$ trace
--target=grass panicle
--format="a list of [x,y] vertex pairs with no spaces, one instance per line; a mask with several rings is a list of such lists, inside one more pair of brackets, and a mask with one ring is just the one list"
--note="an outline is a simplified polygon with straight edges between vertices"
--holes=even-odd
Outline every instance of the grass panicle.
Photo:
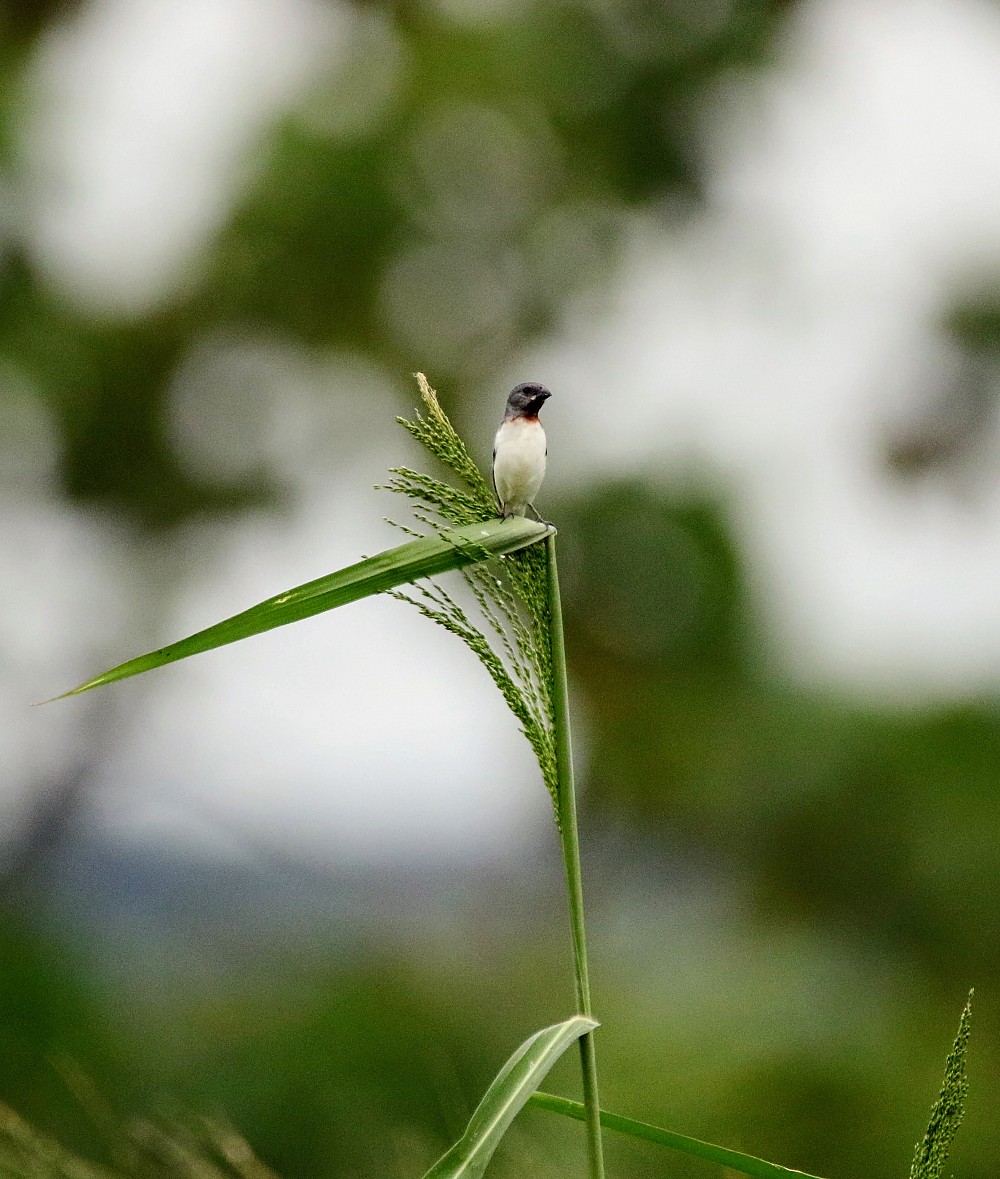
[[941,1179],[954,1137],[963,1119],[968,1089],[966,1070],[966,1058],[971,1029],[971,1004],[974,993],[971,989],[961,1015],[958,1031],[952,1049],[947,1058],[941,1091],[932,1109],[927,1130],[922,1141],[917,1145],[910,1173],[910,1179]]
[[[496,500],[490,487],[445,413],[423,373],[416,373],[416,377],[427,416],[417,410],[412,421],[402,417],[396,419],[417,441],[460,479],[468,489],[469,495],[482,514],[473,519],[462,521],[467,524],[495,516]],[[407,471],[421,482],[427,478]],[[454,493],[454,489],[441,485]]]
[[[559,823],[559,793],[554,731],[552,662],[546,556],[541,546],[534,545],[522,551],[470,566],[461,572],[477,608],[475,620],[440,584],[429,580],[418,583],[414,592],[393,590],[391,595],[416,607],[421,613],[461,639],[487,670],[517,720],[537,759]],[[423,408],[412,419],[398,418],[399,423],[463,485],[459,486],[405,467],[392,468],[386,488],[409,499],[415,520],[434,531],[472,525],[498,517],[496,497],[448,418],[423,374],[417,373]],[[395,525],[410,535],[422,535],[409,527]]]

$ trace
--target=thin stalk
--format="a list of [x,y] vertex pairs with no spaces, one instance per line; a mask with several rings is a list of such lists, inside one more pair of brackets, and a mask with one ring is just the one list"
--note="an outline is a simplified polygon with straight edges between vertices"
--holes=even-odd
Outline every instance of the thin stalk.
[[[592,1016],[586,943],[582,877],[571,744],[566,657],[554,535],[546,538],[548,599],[551,633],[554,726],[558,784],[558,804],[561,847],[566,878],[573,948],[577,1004],[582,1015]],[[596,1057],[593,1032],[589,1032],[579,1038],[590,1179],[605,1179]]]

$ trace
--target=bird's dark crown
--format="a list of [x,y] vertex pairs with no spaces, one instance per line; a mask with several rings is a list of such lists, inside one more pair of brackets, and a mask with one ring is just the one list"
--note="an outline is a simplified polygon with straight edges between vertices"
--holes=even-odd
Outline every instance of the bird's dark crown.
[[543,404],[551,395],[550,391],[542,385],[536,382],[525,382],[516,386],[508,396],[505,416],[506,420],[520,416],[532,417],[537,416],[539,410]]

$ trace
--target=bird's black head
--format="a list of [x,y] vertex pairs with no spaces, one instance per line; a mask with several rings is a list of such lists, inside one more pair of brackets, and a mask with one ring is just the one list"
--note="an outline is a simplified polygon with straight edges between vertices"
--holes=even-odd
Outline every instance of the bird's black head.
[[535,417],[543,404],[551,395],[548,389],[536,382],[525,382],[516,386],[508,396],[505,416],[506,420],[518,416]]

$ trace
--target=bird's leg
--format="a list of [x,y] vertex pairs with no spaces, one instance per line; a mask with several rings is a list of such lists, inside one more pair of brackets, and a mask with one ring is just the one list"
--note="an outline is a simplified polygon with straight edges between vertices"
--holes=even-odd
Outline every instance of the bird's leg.
[[552,523],[544,519],[538,512],[533,504],[528,504],[527,506],[536,521],[548,527],[553,527]]

